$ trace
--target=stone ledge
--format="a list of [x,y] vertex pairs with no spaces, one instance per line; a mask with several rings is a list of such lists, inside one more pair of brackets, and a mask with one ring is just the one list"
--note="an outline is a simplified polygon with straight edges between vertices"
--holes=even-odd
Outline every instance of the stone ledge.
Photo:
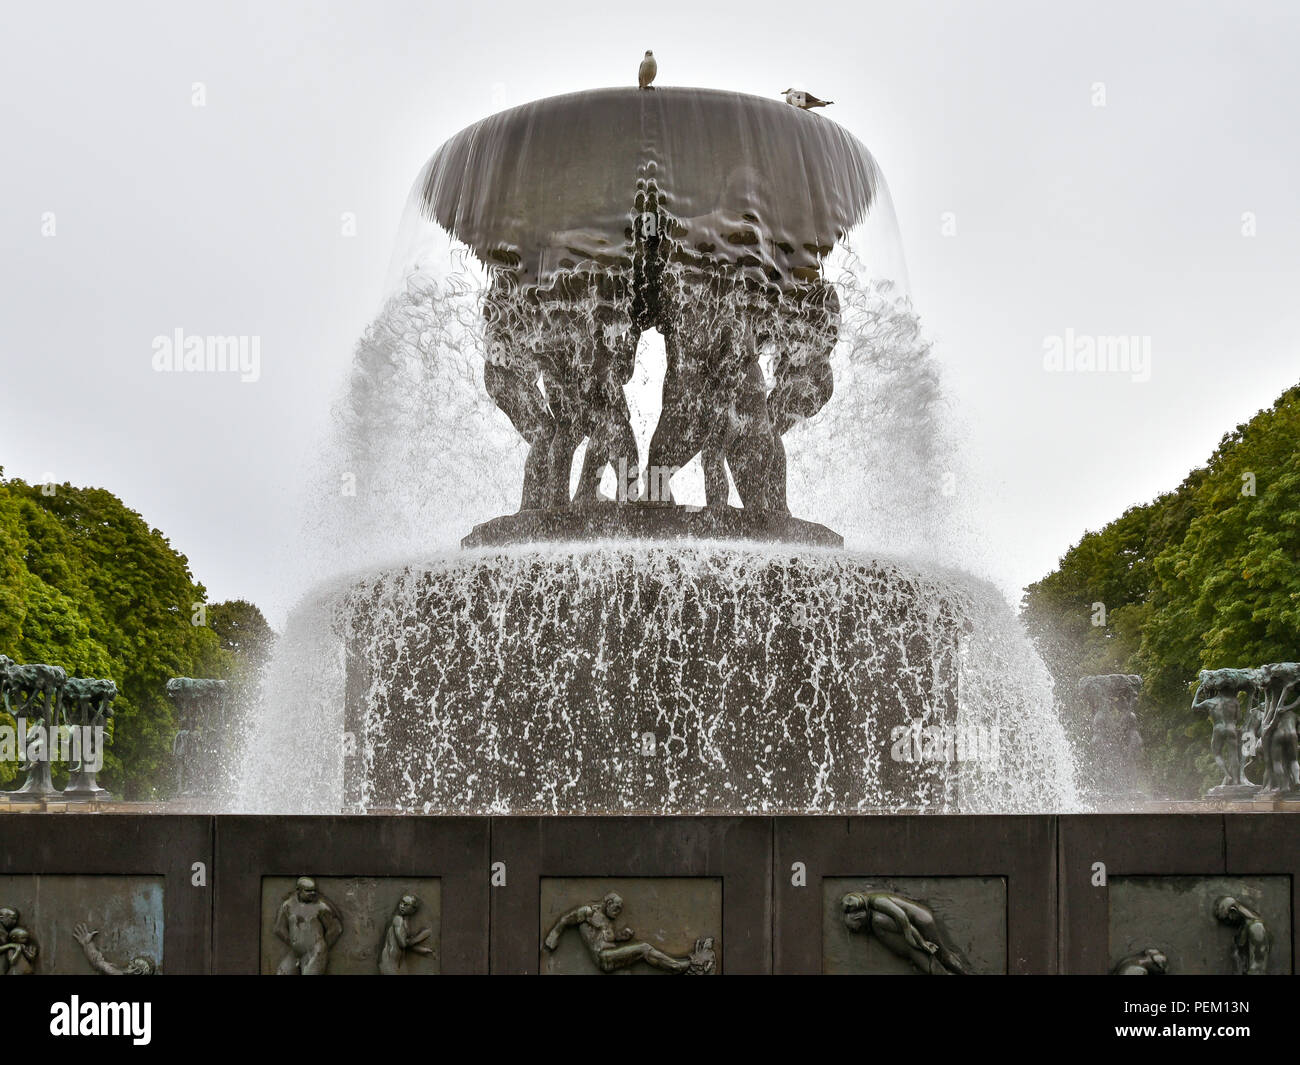
[[460,541],[463,548],[502,546],[539,542],[579,542],[608,539],[623,540],[743,540],[834,548],[843,548],[843,537],[823,525],[775,512],[764,512],[731,507],[698,508],[662,503],[607,503],[551,510],[530,510],[495,518],[475,526],[472,532]]

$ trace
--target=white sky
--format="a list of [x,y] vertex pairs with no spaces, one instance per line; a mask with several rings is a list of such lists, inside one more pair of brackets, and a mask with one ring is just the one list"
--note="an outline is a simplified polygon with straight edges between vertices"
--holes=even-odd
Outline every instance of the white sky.
[[[417,170],[446,137],[495,109],[562,92],[634,81],[643,50],[655,49],[661,84],[721,87],[771,96],[791,83],[837,101],[827,114],[865,141],[885,170],[898,214],[915,300],[942,359],[981,501],[972,517],[988,541],[987,572],[1009,593],[1043,574],[1081,533],[1175,485],[1232,428],[1300,378],[1300,212],[1300,8],[1293,3],[755,3],[555,4],[402,2],[200,4],[169,2],[7,4],[0,81],[0,463],[9,475],[106,486],[168,535],[214,598],[251,597],[279,625],[297,592],[281,561],[294,553],[300,470],[324,431],[357,335],[378,307],[402,207]],[[188,333],[261,336],[261,381],[152,371],[152,339],[180,327]],[[1152,379],[1043,372],[1044,336],[1075,334],[1150,336]],[[340,236],[341,213],[357,215],[357,237]],[[207,107],[191,106],[192,83],[206,84]],[[1254,212],[1258,235],[1242,236],[1242,213]],[[941,234],[944,212],[956,213],[956,236]],[[43,213],[54,212],[56,236],[42,236]],[[1104,83],[1106,106],[1093,107],[1096,82]]]

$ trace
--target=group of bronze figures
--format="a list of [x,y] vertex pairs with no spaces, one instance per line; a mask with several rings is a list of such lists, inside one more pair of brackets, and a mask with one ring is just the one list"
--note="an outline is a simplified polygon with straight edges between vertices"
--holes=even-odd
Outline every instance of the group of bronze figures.
[[[102,753],[106,723],[112,716],[117,689],[112,679],[71,677],[62,667],[45,664],[19,664],[0,654],[0,696],[5,711],[19,724],[15,754],[26,763],[27,777],[18,790],[4,794],[18,798],[43,799],[54,797],[81,801],[108,797],[96,779]],[[55,789],[51,777],[51,765],[55,757],[70,756],[72,766],[69,780],[61,791]]]
[[[97,781],[118,691],[113,679],[70,676],[63,667],[46,664],[19,664],[0,654],[0,695],[4,711],[15,720],[14,753],[26,771],[25,781],[18,789],[0,795],[15,801],[103,801],[111,796]],[[229,731],[228,684],[222,680],[178,677],[170,679],[165,690],[179,711],[179,727],[173,742],[178,797],[211,796],[218,790],[222,747]],[[70,763],[69,779],[61,790],[53,786],[52,767],[56,760]]]
[[[0,907],[0,975],[37,975],[40,970],[40,946],[35,936],[21,924],[21,914],[13,907]],[[158,971],[157,963],[147,955],[137,955],[123,965],[116,965],[104,955],[95,940],[101,932],[79,922],[73,929],[73,936],[81,948],[87,962],[93,971],[102,975],[155,975]]]
[[[300,877],[289,895],[284,898],[277,910],[273,933],[286,947],[276,970],[276,975],[325,975],[328,969],[330,951],[344,932],[344,919],[340,908],[321,892],[312,877]],[[412,921],[422,908],[421,900],[414,894],[405,894],[399,900],[386,926],[383,939],[377,950],[377,971],[384,975],[407,975],[410,954],[432,955],[436,952],[429,942],[435,933],[431,927],[416,930]]]
[[[1223,780],[1208,797],[1226,799],[1291,797],[1300,791],[1300,663],[1282,662],[1248,669],[1228,668],[1200,671],[1192,711],[1209,717],[1212,723],[1211,749]],[[1142,750],[1136,710],[1142,687],[1141,675],[1091,675],[1079,679],[1078,697],[1089,720],[1095,761],[1119,782],[1137,780]],[[1250,780],[1257,767],[1258,783]]]
[[[1272,935],[1260,914],[1234,897],[1225,895],[1217,898],[1213,905],[1213,914],[1216,921],[1230,929],[1233,935],[1232,960],[1235,972],[1239,975],[1266,975],[1272,942]],[[1167,952],[1159,948],[1148,948],[1140,952],[1124,957],[1111,969],[1112,975],[1163,975],[1171,972]]]
[[[618,924],[624,905],[621,895],[610,891],[602,899],[574,907],[559,917],[543,940],[546,950],[555,952],[566,930],[575,929],[591,962],[600,973],[612,973],[641,963],[670,974],[709,975],[717,971],[712,937],[700,937],[690,953],[679,958],[635,937],[633,930]],[[276,968],[277,975],[323,975],[328,972],[331,950],[344,933],[344,917],[339,906],[320,891],[313,877],[301,877],[277,909],[273,931],[285,948]],[[377,951],[377,971],[384,975],[408,975],[410,955],[434,955],[432,927],[417,928],[414,920],[423,905],[417,896],[407,893],[400,898],[387,925]]]
[[[1300,706],[1300,662],[1271,663],[1252,669],[1222,669],[1201,671],[1192,709],[1209,716],[1213,724],[1211,747],[1217,766],[1223,775],[1221,784],[1210,796],[1275,798],[1300,793],[1300,732],[1296,716]],[[1259,766],[1259,783],[1251,782],[1250,771]]]
[[[889,891],[847,893],[841,900],[843,925],[851,932],[869,936],[924,975],[963,975],[971,972],[969,964],[946,940],[940,922],[926,904]],[[689,953],[678,957],[637,939],[632,929],[618,926],[624,899],[616,892],[609,892],[600,900],[580,905],[560,915],[544,938],[543,945],[548,952],[555,952],[566,929],[577,929],[590,960],[600,973],[611,973],[642,963],[666,973],[707,976],[717,971],[713,936],[696,938],[694,947]]]
[[[728,466],[743,507],[787,514],[784,434],[799,420],[813,417],[829,400],[833,387],[831,356],[839,334],[840,302],[832,285],[821,278],[765,286],[723,270],[702,270],[666,263],[671,236],[658,237],[670,223],[652,214],[631,274],[574,270],[557,275],[547,286],[520,286],[512,272],[498,268],[483,304],[486,344],[484,378],[487,391],[529,445],[520,510],[554,509],[595,503],[606,468],[615,471],[618,501],[673,502],[669,479],[697,455],[701,455],[709,506],[726,506]],[[660,417],[652,437],[643,478],[624,388],[632,379],[640,336],[656,328],[664,339],[667,361]],[[577,492],[569,493],[575,451],[585,438],[587,445]],[[772,382],[767,381],[759,363],[765,353],[771,356]]]
[[[841,899],[844,923],[851,932],[869,934],[895,955],[909,962],[914,969],[928,975],[963,975],[971,972],[970,966],[952,946],[945,942],[942,926],[929,906],[920,901],[889,892],[852,892]],[[1272,935],[1263,918],[1255,909],[1231,895],[1222,895],[1213,902],[1213,915],[1216,921],[1232,931],[1232,967],[1238,975],[1263,975],[1267,973],[1272,940]],[[1115,975],[1163,975],[1170,971],[1168,954],[1160,948],[1149,948],[1120,960],[1111,970]]]

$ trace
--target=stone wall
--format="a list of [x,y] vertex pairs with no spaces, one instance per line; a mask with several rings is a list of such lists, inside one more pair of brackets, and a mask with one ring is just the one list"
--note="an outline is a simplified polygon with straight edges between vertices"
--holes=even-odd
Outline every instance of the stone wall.
[[1292,814],[1164,814],[1037,816],[450,818],[407,816],[273,817],[110,814],[0,815],[0,936],[27,949],[0,950],[0,964],[30,964],[37,973],[73,973],[155,963],[163,973],[314,971],[333,973],[629,973],[840,972],[1103,973],[1125,964],[1149,967],[1154,956],[1170,972],[1293,972],[1300,818]]

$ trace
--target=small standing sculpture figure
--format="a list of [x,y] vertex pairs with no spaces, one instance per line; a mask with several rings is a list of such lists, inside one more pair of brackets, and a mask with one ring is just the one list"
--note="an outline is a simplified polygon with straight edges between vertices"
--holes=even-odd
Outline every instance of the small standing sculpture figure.
[[406,955],[408,951],[428,956],[434,954],[433,948],[424,944],[432,934],[432,929],[427,927],[412,935],[408,922],[421,908],[421,900],[412,893],[401,897],[387,928],[379,962],[380,973],[386,975],[406,975]]
[[80,763],[71,773],[63,792],[64,797],[83,799],[105,799],[109,797],[108,791],[98,785],[96,778],[98,768],[89,768],[98,761],[93,757],[88,759],[90,745],[94,744],[102,764],[104,726],[113,713],[112,704],[118,693],[114,682],[110,679],[75,678],[68,678],[64,691],[65,707],[71,703],[68,724],[78,730]]
[[933,975],[968,975],[967,966],[956,952],[943,943],[939,925],[932,911],[921,903],[897,894],[885,892],[855,893],[845,894],[842,900],[843,919],[850,932],[864,932],[872,935],[895,955],[910,962],[923,973]]
[[1232,896],[1222,896],[1214,903],[1214,915],[1218,921],[1235,929],[1235,940],[1234,955],[1238,973],[1244,975],[1266,975],[1271,943],[1271,935],[1260,915],[1249,909]]
[[1213,723],[1211,747],[1216,763],[1223,775],[1220,787],[1234,787],[1251,784],[1244,772],[1242,733],[1242,720],[1239,693],[1243,691],[1253,693],[1256,689],[1258,681],[1256,671],[1235,669],[1201,670],[1192,708],[1195,712],[1208,715]]
[[618,929],[615,924],[623,909],[623,900],[616,892],[610,892],[600,901],[579,906],[560,917],[545,938],[544,945],[548,951],[555,951],[565,930],[571,927],[577,927],[590,957],[602,973],[609,973],[642,962],[667,972],[677,974],[704,975],[713,974],[716,966],[712,937],[697,939],[694,950],[686,957],[674,957],[648,943],[635,940],[632,928]]
[[1167,973],[1168,958],[1162,951],[1155,948],[1148,948],[1140,953],[1123,958],[1112,970],[1112,975],[1163,975]]
[[1090,716],[1093,747],[1098,768],[1114,783],[1111,790],[1132,794],[1139,793],[1140,766],[1143,748],[1135,712],[1142,687],[1141,675],[1117,675],[1082,676],[1078,685],[1079,695]]
[[1245,671],[1253,678],[1253,687],[1248,691],[1241,732],[1241,774],[1243,783],[1257,789],[1261,786],[1251,783],[1251,771],[1256,763],[1263,761],[1263,749],[1262,732],[1266,695],[1261,685],[1261,672],[1258,668]]
[[7,974],[9,966],[9,957],[5,949],[9,941],[10,932],[18,925],[20,916],[17,910],[9,907],[1,907],[0,912],[0,975]]
[[173,742],[173,752],[177,767],[177,794],[182,797],[214,794],[219,789],[222,757],[228,725],[227,682],[219,679],[176,677],[167,682],[166,693],[179,710],[179,728]]
[[1260,685],[1266,695],[1261,730],[1261,743],[1264,761],[1264,776],[1262,796],[1279,797],[1300,790],[1300,730],[1297,725],[1296,709],[1300,707],[1300,694],[1290,699],[1290,694],[1300,683],[1300,663],[1270,663],[1259,669]]
[[78,923],[73,930],[73,936],[82,948],[88,963],[95,972],[105,975],[155,975],[157,971],[157,963],[148,955],[137,955],[124,967],[120,967],[107,960],[94,942],[94,938],[100,934],[98,930],[93,930],[83,923]]
[[36,964],[39,948],[35,940],[26,929],[16,926],[8,931],[7,943],[0,950],[0,955],[5,955],[7,962],[6,975],[33,975],[36,971]]
[[294,892],[285,898],[277,914],[273,933],[289,947],[278,966],[276,975],[324,975],[327,969],[330,949],[343,933],[342,919],[334,905],[318,891],[314,880],[308,876],[297,879]]

